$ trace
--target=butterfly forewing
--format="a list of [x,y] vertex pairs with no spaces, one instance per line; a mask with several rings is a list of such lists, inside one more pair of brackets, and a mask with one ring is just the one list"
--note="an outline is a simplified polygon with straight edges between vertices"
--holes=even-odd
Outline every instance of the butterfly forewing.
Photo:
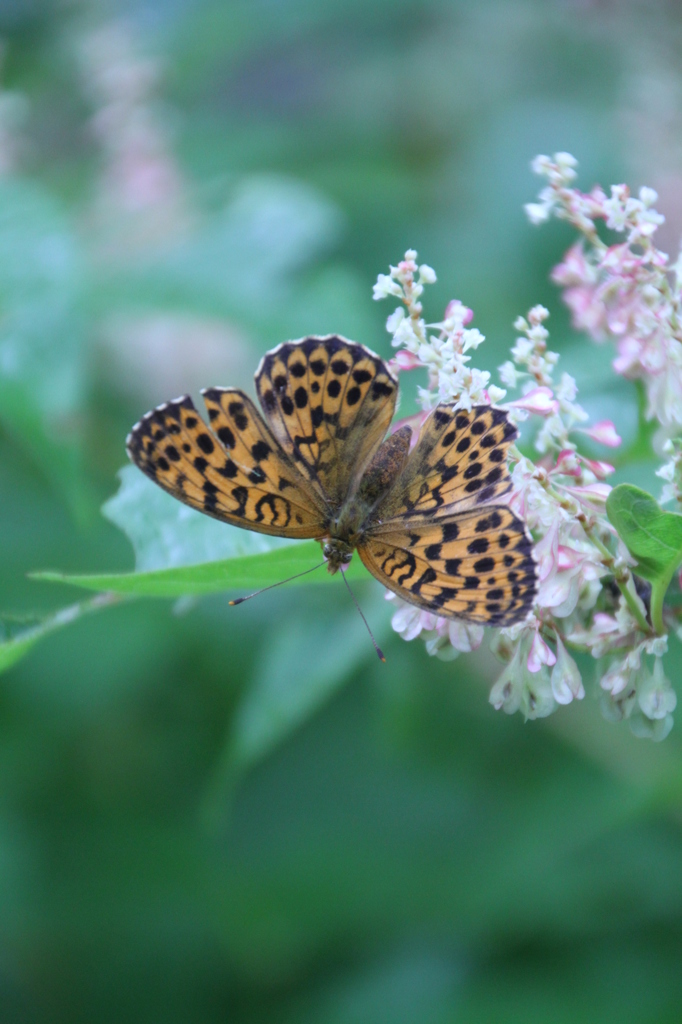
[[381,443],[393,416],[397,394],[397,383],[381,359],[363,346],[336,336],[312,337],[284,344],[266,355],[256,373],[257,393],[270,427],[286,453],[293,459],[301,472],[335,510],[355,489],[364,468]]
[[536,570],[529,536],[522,522],[505,506],[488,506],[432,521],[411,524],[402,527],[395,521],[373,530],[370,539],[358,548],[361,559],[370,572],[386,586],[404,599],[440,616],[461,618],[486,625],[505,626],[524,619],[530,610],[536,589]]
[[213,430],[209,429],[197,412],[189,396],[164,404],[146,415],[132,430],[127,443],[129,456],[140,469],[171,494],[192,507],[221,520],[258,532],[294,538],[320,537],[323,531],[323,516],[317,498],[281,449],[250,399],[235,389],[209,389],[204,394]]
[[511,488],[511,482],[507,469],[508,448],[518,434],[516,427],[510,423],[504,410],[489,406],[478,406],[469,411],[456,410],[449,404],[439,404],[423,426],[417,445],[411,453],[403,472],[377,511],[377,516],[385,521],[391,518],[410,518],[422,514],[438,518],[497,500]]

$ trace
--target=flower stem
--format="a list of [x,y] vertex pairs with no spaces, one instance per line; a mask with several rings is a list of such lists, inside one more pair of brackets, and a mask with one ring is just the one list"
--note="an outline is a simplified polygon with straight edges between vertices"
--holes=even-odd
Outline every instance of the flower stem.
[[[618,571],[615,567],[615,560],[613,555],[588,524],[583,524],[583,528],[589,537],[591,543],[599,550],[602,555],[603,564],[613,572],[615,581],[640,629],[648,636],[651,632],[651,628],[644,615],[638,599],[628,587],[628,583],[631,578],[631,574],[628,569],[624,567]],[[653,621],[653,605],[652,601],[652,623]],[[659,632],[654,624],[657,633]]]
[[[636,598],[629,589],[626,580],[622,580],[615,576],[616,582],[631,612],[635,618],[641,630],[647,635],[651,633],[651,628],[643,614]],[[664,632],[661,619],[661,629],[659,630],[656,625],[656,621],[653,617],[653,602],[652,604],[652,620],[656,633],[660,634]]]
[[651,617],[653,628],[657,635],[662,635],[666,633],[665,626],[663,620],[663,607],[664,599],[669,581],[665,581],[658,580],[652,585],[651,598]]

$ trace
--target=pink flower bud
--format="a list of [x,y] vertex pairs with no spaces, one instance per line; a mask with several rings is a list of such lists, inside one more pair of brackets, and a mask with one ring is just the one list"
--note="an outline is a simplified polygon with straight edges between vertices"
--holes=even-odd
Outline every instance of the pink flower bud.
[[399,371],[407,371],[415,369],[422,365],[415,354],[404,349],[397,352],[395,356],[389,362],[389,367],[394,370]]
[[470,323],[474,316],[473,310],[464,306],[460,300],[454,299],[449,302],[445,309],[444,320],[448,319],[457,313],[458,318],[460,318],[463,325]]
[[609,420],[602,420],[592,426],[593,427],[582,429],[580,432],[588,436],[599,443],[609,447],[617,447],[621,445],[622,439],[617,433],[613,422]]
[[604,483],[596,482],[584,486],[572,487],[565,487],[566,492],[587,506],[601,509],[604,505],[608,496],[612,489],[610,485]]
[[586,458],[583,459],[585,465],[590,469],[599,480],[602,480],[615,471],[615,467],[608,463],[601,461],[590,460]]
[[575,452],[569,449],[566,449],[561,451],[557,459],[555,468],[550,472],[555,472],[563,475],[567,475],[576,477],[580,477],[581,471],[579,459]]
[[535,633],[527,659],[527,664],[528,670],[532,673],[538,673],[543,665],[552,666],[556,663],[556,657],[545,641],[542,638],[539,633]]
[[595,632],[600,635],[605,635],[618,631],[619,627],[617,620],[612,616],[606,613],[596,612],[593,619]]
[[556,562],[559,570],[574,569],[584,558],[583,553],[564,545],[559,545],[557,551],[557,557]]
[[542,386],[531,390],[521,398],[509,403],[510,407],[520,408],[532,413],[544,416],[552,415],[558,412],[559,406],[559,402],[555,399],[552,391],[550,388]]

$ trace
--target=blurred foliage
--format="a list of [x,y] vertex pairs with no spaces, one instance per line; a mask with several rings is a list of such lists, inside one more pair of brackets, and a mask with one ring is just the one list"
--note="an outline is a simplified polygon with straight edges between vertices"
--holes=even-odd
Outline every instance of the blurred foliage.
[[[0,880],[0,1016],[3,1022],[212,1021],[353,1024],[615,1021],[636,1024],[677,1022],[682,1001],[682,771],[678,725],[664,745],[639,742],[595,714],[594,695],[533,726],[493,713],[486,692],[496,670],[482,653],[445,665],[392,635],[379,586],[358,574],[357,591],[388,658],[381,666],[343,587],[300,584],[231,610],[220,594],[192,601],[121,601],[93,616],[99,598],[74,605],[74,588],[25,578],[30,570],[57,569],[72,575],[131,573],[134,547],[139,571],[179,573],[196,559],[263,559],[261,540],[192,516],[127,468],[117,486],[128,429],[148,408],[183,391],[219,383],[246,386],[263,351],[289,337],[339,331],[388,355],[383,308],[370,300],[374,277],[411,245],[439,272],[429,319],[455,295],[476,311],[475,323],[487,336],[480,365],[491,370],[507,355],[514,318],[538,301],[550,307],[552,335],[591,415],[613,419],[627,446],[617,479],[657,492],[648,446],[641,444],[636,389],[609,373],[609,353],[574,336],[547,275],[571,238],[561,224],[531,230],[521,210],[537,189],[527,165],[536,151],[571,150],[580,159],[582,184],[627,180],[660,188],[674,246],[682,229],[682,158],[679,151],[680,17],[675,4],[520,0],[313,3],[308,0],[128,0],[65,4],[11,0],[0,5],[5,50],[0,105],[0,657]],[[680,666],[680,645],[673,640],[668,665]],[[408,386],[400,412],[415,408]],[[272,557],[299,558],[283,545]]]

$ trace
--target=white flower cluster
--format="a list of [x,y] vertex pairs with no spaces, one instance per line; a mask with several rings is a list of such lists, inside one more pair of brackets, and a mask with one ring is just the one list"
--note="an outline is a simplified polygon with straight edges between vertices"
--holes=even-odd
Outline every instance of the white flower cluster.
[[[611,487],[602,481],[614,470],[609,463],[593,460],[579,453],[573,436],[580,431],[610,446],[621,444],[611,421],[603,421],[590,428],[576,427],[589,417],[576,401],[577,387],[573,378],[564,373],[556,384],[553,375],[560,356],[547,348],[547,309],[535,307],[513,325],[521,333],[500,373],[506,383],[521,386],[523,397],[509,403],[510,412],[517,418],[534,414],[543,420],[534,443],[542,457],[538,464],[512,448],[513,486],[510,503],[534,533],[539,583],[535,614],[529,622],[499,631],[493,645],[508,665],[491,693],[491,703],[509,713],[519,709],[530,718],[544,717],[560,705],[585,696],[579,669],[565,647],[572,646],[600,658],[623,643],[630,643],[640,626],[647,633],[646,613],[636,594],[628,567],[629,556],[605,515],[605,502]],[[602,581],[616,573],[621,593],[615,616],[601,615],[595,608],[606,598]]]
[[403,301],[387,319],[386,328],[393,337],[392,345],[400,350],[393,364],[397,370],[425,366],[429,371],[428,388],[418,390],[422,409],[429,411],[441,400],[453,401],[458,408],[471,409],[473,405],[494,403],[501,400],[506,392],[500,388],[489,384],[491,373],[470,367],[471,356],[466,353],[477,348],[486,339],[478,330],[465,327],[473,317],[473,312],[456,299],[449,303],[442,322],[427,325],[422,317],[421,297],[425,284],[435,283],[436,275],[432,268],[424,264],[417,266],[417,252],[409,249],[397,267],[391,266],[389,275],[379,275],[372,295],[376,301],[393,295]]
[[[572,187],[577,163],[569,154],[560,153],[551,158],[542,155],[533,162],[533,170],[549,182],[539,195],[540,202],[525,206],[530,220],[536,224],[552,215],[569,222],[583,235],[583,241],[573,246],[551,276],[564,290],[564,298],[572,313],[574,326],[587,332],[595,341],[613,340],[618,348],[613,369],[627,378],[642,380],[648,400],[647,417],[659,420],[667,437],[682,427],[682,255],[674,265],[654,244],[653,235],[665,218],[653,208],[658,196],[652,188],[643,187],[635,199],[626,185],[612,185],[610,198],[598,185],[587,195]],[[626,236],[609,247],[600,237],[596,226],[601,220],[610,230]]]
[[[661,637],[641,642],[626,653],[615,657],[601,679],[602,694],[601,711],[608,720],[618,722],[627,717],[634,735],[661,741],[669,734],[673,724],[672,713],[676,706],[677,698],[669,680],[665,676],[662,664],[662,656],[667,651],[667,637]],[[652,671],[642,659],[644,654],[654,655],[654,662]]]
[[[566,372],[554,381],[559,355],[548,348],[547,309],[537,305],[514,323],[518,334],[508,360],[500,368],[500,378],[508,389],[519,389],[520,397],[505,403],[510,416],[518,421],[537,416],[540,424],[535,436],[536,462],[511,448],[513,488],[508,502],[533,532],[540,584],[533,614],[525,622],[495,631],[491,647],[506,665],[489,696],[494,707],[509,713],[520,711],[528,718],[540,718],[586,694],[581,673],[568,648],[593,656],[596,661],[604,715],[612,720],[627,718],[635,735],[663,739],[671,727],[675,696],[661,666],[668,639],[655,635],[631,571],[632,560],[606,516],[605,503],[611,487],[604,481],[614,470],[608,462],[588,458],[577,450],[580,433],[611,448],[621,443],[613,424],[607,420],[585,427],[588,417],[577,401],[577,382]],[[397,372],[425,366],[429,372],[429,387],[419,391],[425,413],[444,399],[468,410],[474,404],[499,402],[508,392],[490,384],[490,375],[471,367],[469,354],[485,340],[479,331],[467,327],[474,314],[459,301],[449,302],[443,321],[428,326],[422,317],[423,285],[436,280],[432,268],[416,264],[416,252],[409,250],[399,265],[378,278],[373,295],[377,299],[394,296],[403,302],[388,318],[387,327],[399,352],[391,363]],[[447,661],[477,648],[483,640],[483,627],[439,617],[386,594],[397,607],[391,625],[405,640],[424,639],[428,653]],[[565,154],[541,165],[550,177],[550,185],[541,198],[548,212],[563,213],[576,162]],[[646,202],[636,209],[623,198],[632,231],[636,222],[645,227]],[[571,217],[575,220],[578,201],[573,203]],[[650,670],[644,655],[655,658]],[[669,479],[677,479],[678,461]]]

